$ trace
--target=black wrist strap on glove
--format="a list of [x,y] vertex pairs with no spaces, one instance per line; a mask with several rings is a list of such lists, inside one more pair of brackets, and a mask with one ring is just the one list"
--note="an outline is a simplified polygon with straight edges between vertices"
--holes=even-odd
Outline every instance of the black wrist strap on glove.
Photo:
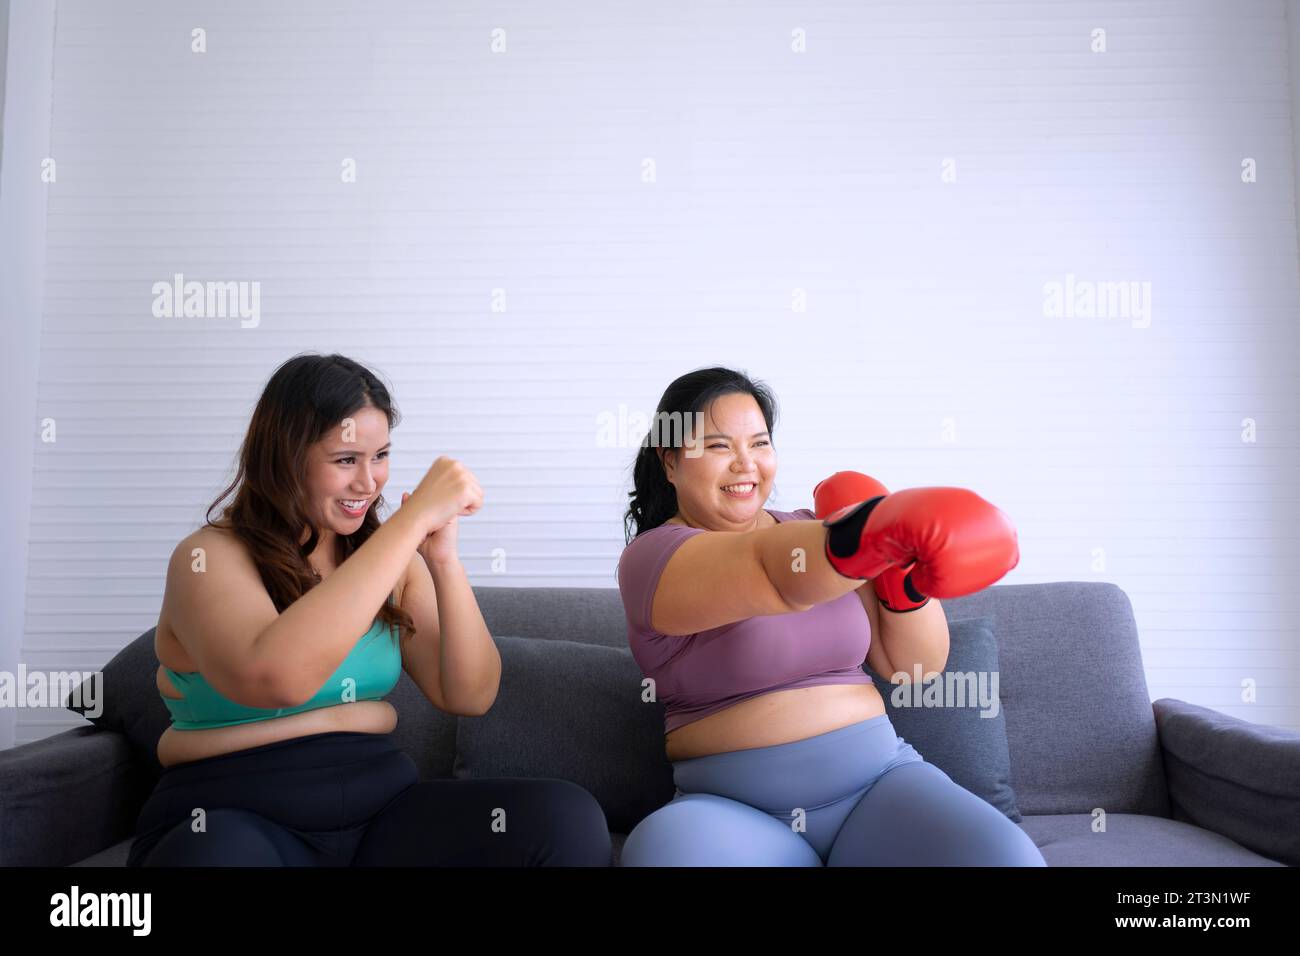
[[872,511],[886,497],[882,495],[863,502],[834,521],[828,519],[822,522],[829,530],[827,540],[827,557],[844,559],[853,556],[860,547],[862,529]]

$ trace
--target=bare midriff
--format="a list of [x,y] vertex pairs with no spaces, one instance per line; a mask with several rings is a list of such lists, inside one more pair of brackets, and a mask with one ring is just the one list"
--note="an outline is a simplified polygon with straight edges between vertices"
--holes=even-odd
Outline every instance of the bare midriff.
[[285,716],[224,727],[182,731],[169,727],[160,738],[157,750],[158,760],[163,767],[260,746],[286,739],[339,731],[361,732],[382,734],[391,732],[397,725],[396,709],[383,700],[345,703]]
[[666,757],[672,761],[730,751],[782,744],[828,732],[884,714],[886,710],[883,698],[872,683],[859,684],[830,684],[776,691],[748,699],[676,729],[665,736]]
[[[291,738],[341,731],[383,734],[394,730],[398,722],[396,709],[384,699],[343,703],[284,716],[228,726],[194,730],[178,730],[169,726],[158,741],[157,754],[160,764],[164,767],[260,746]],[[159,661],[156,679],[157,688],[162,696],[177,699],[183,697],[168,676],[163,666],[179,673],[194,672],[197,668],[165,618],[160,620],[155,633],[155,651]]]
[[[886,710],[883,699],[872,683],[856,684],[830,684],[773,692],[749,699],[680,727],[665,735],[666,757],[671,761],[730,751],[782,744],[828,732],[884,714]],[[764,528],[778,523],[774,516],[765,511]],[[686,524],[675,517],[665,523]]]

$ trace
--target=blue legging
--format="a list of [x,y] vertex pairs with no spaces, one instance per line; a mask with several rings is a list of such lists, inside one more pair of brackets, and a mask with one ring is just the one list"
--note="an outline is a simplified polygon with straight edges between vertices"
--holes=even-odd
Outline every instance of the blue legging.
[[612,848],[606,819],[596,798],[574,782],[550,778],[503,778],[418,780],[418,768],[389,734],[332,732],[301,737],[167,767],[141,811],[127,866],[609,866]]
[[672,801],[645,817],[629,835],[621,852],[622,866],[1047,866],[1031,838],[997,808],[960,786],[897,735],[886,714],[823,734],[784,744],[722,753],[672,762],[677,792]]

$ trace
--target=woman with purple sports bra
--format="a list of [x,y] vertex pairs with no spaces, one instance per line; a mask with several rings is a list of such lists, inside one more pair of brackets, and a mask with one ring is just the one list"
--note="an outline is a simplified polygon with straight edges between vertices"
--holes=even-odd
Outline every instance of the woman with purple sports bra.
[[[994,806],[960,786],[897,735],[864,663],[886,678],[900,671],[942,671],[949,651],[946,617],[935,596],[954,596],[983,588],[1015,565],[1002,559],[1015,540],[995,508],[964,489],[928,488],[878,494],[864,475],[846,484],[841,473],[818,485],[819,514],[765,510],[778,466],[773,441],[775,402],[768,388],[729,368],[709,368],[687,373],[667,387],[655,420],[683,424],[672,434],[654,428],[635,459],[632,499],[625,519],[630,539],[617,568],[631,652],[666,708],[666,754],[673,767],[676,795],[632,829],[621,852],[623,866],[1046,866],[1031,838]],[[845,506],[826,510],[822,485]],[[915,551],[899,545],[911,535],[920,543]],[[941,523],[944,534],[925,536]]]

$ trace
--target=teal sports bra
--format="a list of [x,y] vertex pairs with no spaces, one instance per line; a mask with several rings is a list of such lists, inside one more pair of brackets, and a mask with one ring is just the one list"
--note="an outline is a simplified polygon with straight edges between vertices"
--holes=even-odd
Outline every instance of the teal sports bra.
[[159,693],[172,716],[172,727],[177,730],[199,730],[259,721],[353,701],[381,699],[393,689],[401,674],[401,652],[396,639],[396,630],[385,627],[381,618],[376,617],[374,623],[336,670],[309,701],[297,707],[273,709],[252,708],[233,702],[216,691],[199,672],[179,673],[163,666],[175,687],[184,696],[178,700]]

